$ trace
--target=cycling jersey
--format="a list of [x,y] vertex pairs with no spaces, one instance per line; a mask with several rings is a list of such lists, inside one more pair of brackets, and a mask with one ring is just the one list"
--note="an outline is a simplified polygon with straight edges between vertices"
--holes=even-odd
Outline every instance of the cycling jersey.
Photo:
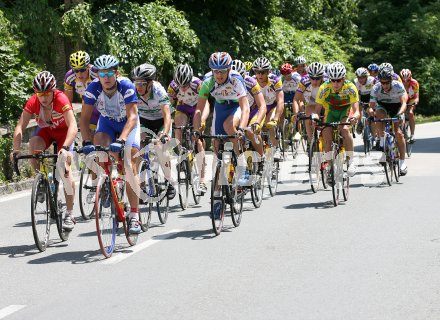
[[199,96],[199,93],[202,81],[194,76],[188,88],[184,91],[181,90],[174,80],[172,80],[168,87],[168,95],[171,100],[176,101],[176,110],[185,113],[189,115],[193,115],[195,111]]
[[278,93],[282,91],[282,87],[283,87],[281,79],[277,76],[273,74],[269,74],[268,77],[268,81],[266,85],[267,86],[262,87],[260,86],[266,103],[267,109],[268,112],[274,108],[276,107],[277,103],[276,97]]
[[316,87],[312,87],[311,80],[308,74],[302,77],[297,90],[298,93],[303,94],[305,100],[305,104],[306,106],[311,105],[315,105],[316,103],[316,96],[318,92],[320,86]]
[[215,99],[216,103],[223,103],[238,102],[239,98],[247,95],[247,91],[245,83],[241,75],[234,71],[230,71],[229,75],[225,83],[221,84],[216,83],[214,78],[211,76],[204,80],[200,89],[199,96],[203,99],[208,99],[210,93]]
[[45,112],[44,112],[36,94],[33,95],[27,102],[24,107],[24,111],[34,115],[38,124],[40,128],[62,129],[66,129],[67,125],[65,121],[64,114],[67,111],[73,110],[72,106],[69,100],[65,94],[61,91],[54,89],[53,101],[50,106],[52,107],[50,115],[50,118],[45,118]]
[[357,89],[358,89],[360,100],[362,102],[367,103],[370,101],[370,97],[371,91],[373,87],[377,81],[377,79],[371,76],[368,76],[366,81],[364,85],[361,84],[357,78],[354,79],[354,83]]
[[416,79],[411,79],[408,89],[406,89],[406,90],[408,94],[408,105],[411,105],[415,103],[415,100],[419,93],[419,84]]
[[386,110],[391,117],[395,117],[400,109],[401,104],[400,97],[406,94],[403,84],[396,80],[391,80],[391,88],[389,92],[385,92],[380,82],[376,83],[373,88],[371,92],[370,102],[377,104],[374,108],[379,109]]
[[261,88],[257,81],[253,78],[247,75],[243,78],[246,86],[247,92],[247,98],[249,103],[250,111],[249,119],[250,119],[258,113],[258,107],[255,101],[255,95],[260,94],[261,92]]
[[358,92],[355,85],[351,82],[346,79],[341,89],[337,92],[334,90],[330,81],[324,82],[320,87],[317,94],[316,103],[320,104],[324,107],[325,111],[324,115],[325,117],[325,122],[341,121],[340,119],[347,116],[352,104],[358,102],[359,100]]
[[[170,105],[170,101],[167,93],[159,81],[154,81],[147,101],[139,97],[137,103],[139,112],[139,116],[148,120],[155,120],[162,119],[163,117],[161,106]],[[171,112],[171,106],[170,109]]]
[[[281,77],[281,78],[283,86],[283,91],[285,94],[293,94],[295,93],[297,89],[301,79],[301,75],[297,72],[293,72],[288,75],[284,76]],[[290,80],[286,80],[286,76],[290,76],[291,78]]]
[[85,83],[78,79],[73,69],[70,69],[66,74],[64,80],[64,89],[67,90],[73,90],[82,97],[84,94],[88,85],[95,79],[98,78],[98,73],[96,68],[92,66],[89,69],[89,75]]

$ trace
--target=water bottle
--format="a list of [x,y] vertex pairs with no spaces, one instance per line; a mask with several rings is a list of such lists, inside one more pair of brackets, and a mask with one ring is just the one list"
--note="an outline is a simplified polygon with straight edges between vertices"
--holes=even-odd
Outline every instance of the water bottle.
[[52,193],[55,193],[55,183],[54,181],[52,172],[51,172],[49,173],[48,174],[48,180],[50,189]]

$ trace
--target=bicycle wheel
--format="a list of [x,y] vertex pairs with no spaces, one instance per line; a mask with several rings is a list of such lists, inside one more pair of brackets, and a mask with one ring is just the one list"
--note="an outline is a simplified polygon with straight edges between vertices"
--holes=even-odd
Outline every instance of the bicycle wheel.
[[63,220],[65,214],[67,209],[64,189],[64,185],[62,181],[60,181],[57,185],[55,195],[55,199],[57,204],[55,209],[57,214],[56,225],[57,225],[57,229],[59,236],[62,241],[66,241],[68,239],[70,232],[68,231],[63,230],[62,226]]
[[33,183],[31,201],[31,216],[33,235],[35,243],[39,251],[44,252],[48,245],[50,230],[50,220],[49,201],[49,197],[47,181],[45,177],[42,173],[37,173]]
[[177,166],[178,188],[180,206],[184,210],[188,207],[189,187],[189,169],[188,160],[184,158]]
[[211,218],[212,222],[213,230],[216,236],[220,235],[223,225],[224,221],[225,201],[225,192],[221,183],[221,174],[222,168],[219,163],[216,167],[215,175],[211,187]]
[[168,183],[165,179],[163,173],[159,170],[155,179],[156,188],[157,196],[157,203],[156,203],[159,219],[162,224],[164,224],[167,222],[169,210],[169,200],[166,194],[168,185]]
[[[123,211],[124,217],[122,221],[123,225],[124,233],[128,242],[130,246],[132,246],[136,245],[138,238],[139,234],[137,233],[130,233],[129,231],[130,225],[129,212],[129,204],[128,197],[126,193],[125,185],[126,185],[125,181],[121,181],[122,183],[123,184],[118,184],[115,188],[117,191],[118,200],[118,204],[123,206],[124,210]],[[142,229],[142,224],[141,226],[141,231]]]
[[244,197],[243,188],[238,185],[238,172],[234,170],[234,175],[232,184],[228,185],[227,191],[229,204],[231,211],[231,216],[234,227],[238,227],[241,223],[243,207],[243,203]]
[[338,159],[338,151],[336,147],[337,146],[333,146],[332,155],[333,155],[330,166],[330,174],[329,172],[331,182],[332,192],[333,202],[334,206],[338,206],[339,202],[339,199],[340,189],[342,185],[340,173],[341,168]]
[[144,232],[148,231],[151,220],[152,208],[152,203],[148,202],[139,205],[139,219],[141,224],[141,228],[143,232]]
[[340,163],[342,167],[342,192],[344,201],[348,201],[349,191],[350,178],[347,174],[348,166],[348,159],[346,159],[346,155],[345,152],[340,154],[337,156],[341,158]]
[[252,163],[252,172],[251,172],[254,178],[255,178],[251,188],[251,196],[252,202],[255,208],[259,208],[261,206],[263,197],[263,176],[260,174],[258,174],[258,163]]
[[269,190],[270,194],[272,197],[276,195],[278,184],[279,166],[279,162],[273,162],[272,165],[272,170],[270,174],[271,178],[270,177]]
[[201,195],[199,191],[200,191],[199,187],[200,181],[200,175],[198,165],[196,159],[192,158],[191,159],[190,163],[189,161],[191,172],[190,170],[191,174],[190,178],[192,194],[194,201],[194,202],[197,206],[200,202]]
[[98,183],[96,192],[95,203],[95,214],[97,235],[102,254],[107,258],[111,257],[114,250],[117,225],[115,215],[115,206],[111,191],[110,181],[108,177],[101,177]]
[[408,158],[411,157],[412,152],[412,148],[413,144],[408,142],[410,137],[410,133],[409,122],[405,121],[404,127],[403,131],[405,140],[406,147],[406,151]]
[[300,125],[298,131],[299,131],[301,135],[300,142],[299,142],[301,145],[304,152],[307,152],[307,133],[306,129],[305,124],[303,121],[299,121]]
[[364,125],[363,132],[363,138],[364,154],[366,155],[370,153],[371,147],[371,134],[368,123],[365,120],[365,118],[362,118],[363,124]]
[[94,206],[96,187],[93,186],[92,182],[92,178],[90,169],[86,165],[81,171],[79,189],[79,202],[81,214],[84,220],[89,220],[93,216],[94,210]]
[[139,169],[140,169],[139,176],[141,183],[141,189],[139,201],[139,219],[141,224],[141,228],[143,232],[147,231],[151,222],[152,208],[153,203],[152,202],[151,195],[153,195],[151,191],[154,184],[151,177],[149,177],[149,170],[148,166],[149,162],[146,160],[142,160]]
[[311,146],[309,150],[309,164],[308,169],[309,175],[309,179],[312,190],[315,194],[319,189],[320,185],[321,169],[321,153],[319,152],[319,148],[317,142],[314,137],[312,137],[311,144]]

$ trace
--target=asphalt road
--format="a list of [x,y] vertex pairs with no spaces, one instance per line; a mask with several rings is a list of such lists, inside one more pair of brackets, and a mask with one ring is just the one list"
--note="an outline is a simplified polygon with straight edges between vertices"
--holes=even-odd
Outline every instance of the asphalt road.
[[[117,249],[112,258],[106,260],[100,253],[93,222],[80,219],[67,242],[60,242],[54,225],[52,229],[52,243],[43,254],[34,247],[30,219],[30,193],[26,192],[0,198],[0,319],[438,319],[440,315],[440,220],[438,215],[440,175],[440,123],[418,125],[413,153],[408,162],[408,175],[391,187],[383,184],[384,175],[376,163],[377,153],[367,159],[358,154],[358,173],[352,180],[348,202],[333,208],[330,190],[312,193],[307,181],[306,158],[301,157],[294,163],[291,159],[282,163],[281,181],[276,198],[266,197],[260,209],[255,210],[248,197],[241,226],[234,229],[229,215],[225,220],[225,228],[220,236],[214,237],[209,216],[209,199],[206,195],[200,204],[181,212],[177,197],[171,202],[172,210],[167,225],[160,225],[157,214],[153,215],[152,226],[148,232],[140,235],[137,247],[130,248],[122,234],[117,237]],[[74,215],[81,215],[76,207]]]

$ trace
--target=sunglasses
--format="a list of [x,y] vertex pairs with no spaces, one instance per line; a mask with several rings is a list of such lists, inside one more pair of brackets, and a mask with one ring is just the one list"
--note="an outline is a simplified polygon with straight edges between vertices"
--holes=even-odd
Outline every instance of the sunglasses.
[[263,74],[268,74],[268,71],[266,70],[255,70],[255,74],[260,74],[265,75]]
[[53,91],[47,91],[43,92],[36,92],[36,95],[39,97],[46,96],[50,96],[52,92]]
[[380,81],[381,85],[390,85],[391,83],[391,81]]
[[88,68],[84,68],[80,69],[74,69],[73,71],[76,73],[81,73],[86,71],[87,69]]
[[145,82],[144,81],[140,82],[134,82],[134,85],[137,86],[146,86],[150,83],[149,82]]
[[215,74],[226,74],[228,71],[228,69],[214,69],[211,71]]
[[107,72],[99,72],[99,76],[103,78],[107,76],[108,77],[113,77],[111,76],[115,75],[115,71],[111,71]]
[[310,79],[313,80],[320,80],[323,78],[321,77],[316,77],[310,76]]
[[331,82],[336,83],[338,83],[344,80],[342,79],[331,79]]

